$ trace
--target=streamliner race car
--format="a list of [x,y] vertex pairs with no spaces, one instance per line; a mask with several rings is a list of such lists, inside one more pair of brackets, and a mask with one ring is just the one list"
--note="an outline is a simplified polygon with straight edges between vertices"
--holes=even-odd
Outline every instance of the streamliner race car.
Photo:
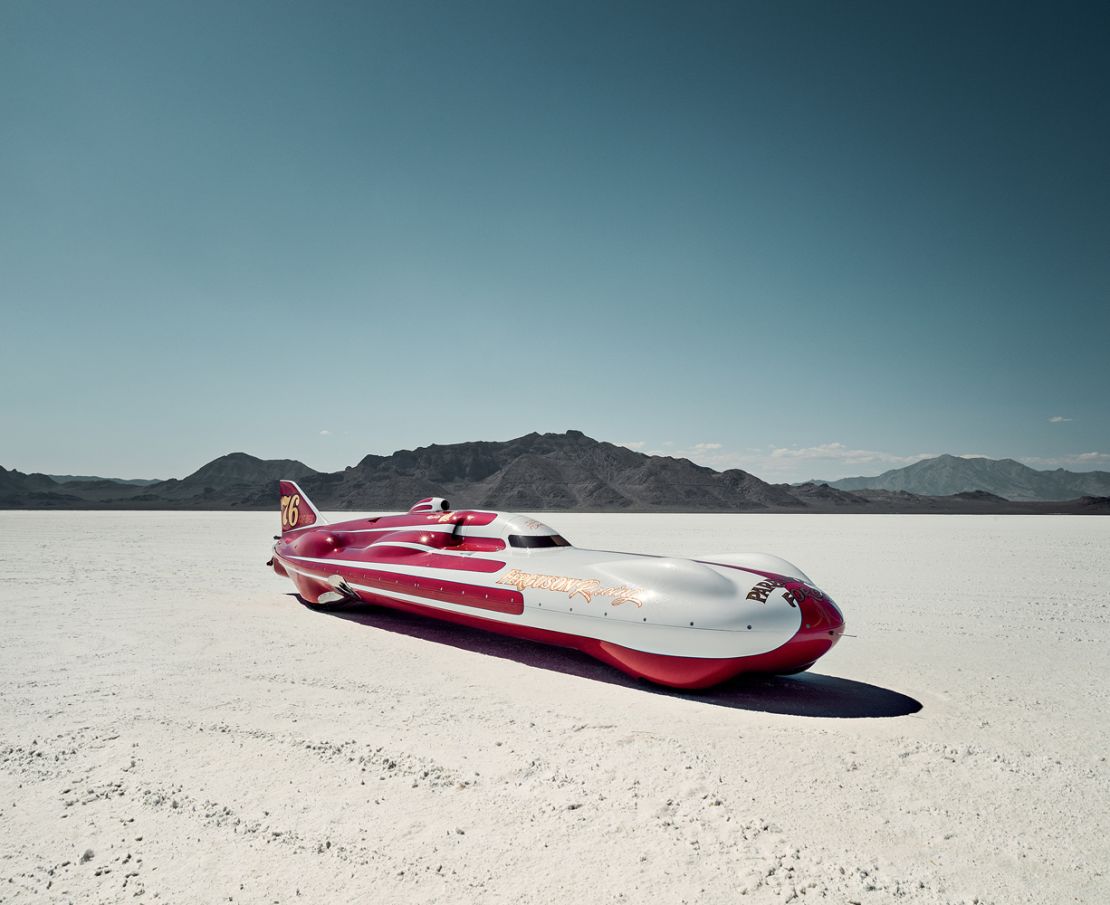
[[482,510],[452,510],[443,498],[423,498],[405,514],[360,518],[329,525],[294,481],[280,481],[282,533],[276,540],[270,564],[279,575],[290,577],[305,604],[320,607],[359,602],[390,607],[511,636],[578,649],[633,676],[675,688],[706,688],[743,673],[788,674],[804,671],[836,644],[845,629],[840,609],[794,565],[769,554],[709,555],[686,559],[575,548],[549,526],[524,515]]

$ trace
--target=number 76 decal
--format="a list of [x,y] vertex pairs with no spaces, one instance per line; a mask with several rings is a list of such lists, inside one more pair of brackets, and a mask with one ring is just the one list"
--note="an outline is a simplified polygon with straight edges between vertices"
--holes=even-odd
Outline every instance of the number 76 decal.
[[298,493],[291,496],[283,495],[280,500],[281,512],[281,520],[283,529],[296,527],[299,520],[299,506],[302,499]]

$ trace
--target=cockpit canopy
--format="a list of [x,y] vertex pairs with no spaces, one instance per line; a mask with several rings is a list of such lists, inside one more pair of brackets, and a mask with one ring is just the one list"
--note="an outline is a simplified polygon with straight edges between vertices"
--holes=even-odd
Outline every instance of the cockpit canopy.
[[535,549],[572,546],[569,542],[549,526],[537,520],[511,513],[502,513],[499,518],[503,535],[510,546],[517,548]]
[[509,534],[507,538],[510,545],[519,548],[533,548],[566,547],[570,546],[569,542],[560,535],[529,535]]

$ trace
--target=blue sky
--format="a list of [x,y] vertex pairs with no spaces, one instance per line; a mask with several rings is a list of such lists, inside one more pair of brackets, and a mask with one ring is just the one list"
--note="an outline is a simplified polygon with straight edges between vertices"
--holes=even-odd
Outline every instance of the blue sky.
[[0,464],[29,471],[177,477],[232,449],[334,469],[399,448],[576,428],[600,438],[783,480],[877,472],[937,452],[1016,457],[1039,467],[1110,468],[1110,56],[1104,52],[1110,17],[1106,4],[674,3],[5,3],[0,13],[0,279],[5,347],[0,363]]

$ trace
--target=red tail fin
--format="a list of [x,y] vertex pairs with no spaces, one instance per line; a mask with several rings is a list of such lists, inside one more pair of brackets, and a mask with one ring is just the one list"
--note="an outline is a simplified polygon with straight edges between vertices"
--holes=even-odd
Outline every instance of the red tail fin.
[[319,523],[325,522],[312,502],[294,481],[279,481],[282,532],[310,526]]

